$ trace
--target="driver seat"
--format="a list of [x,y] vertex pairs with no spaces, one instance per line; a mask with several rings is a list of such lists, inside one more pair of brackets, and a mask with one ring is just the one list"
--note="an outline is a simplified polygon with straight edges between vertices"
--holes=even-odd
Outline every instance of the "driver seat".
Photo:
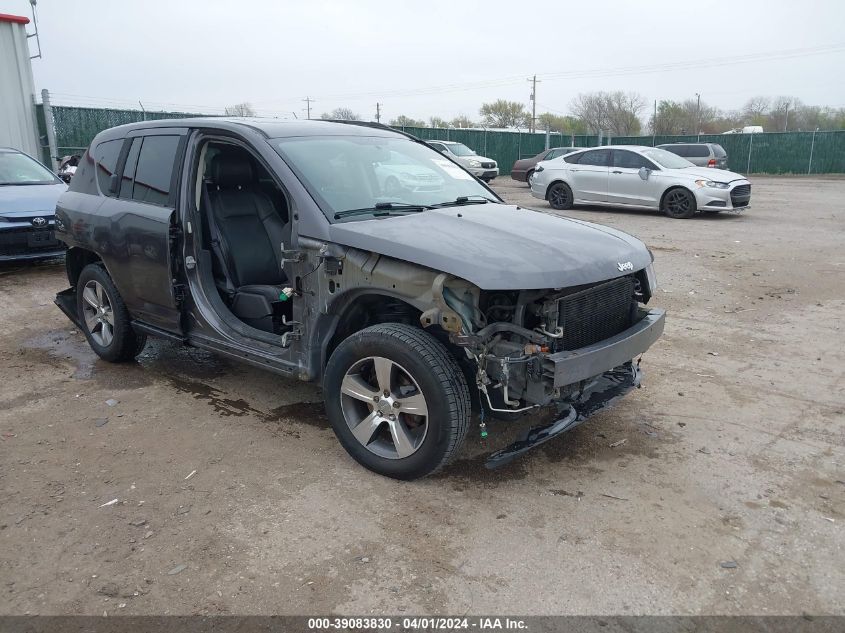
[[262,189],[258,181],[252,158],[246,151],[239,148],[229,148],[213,157],[210,166],[210,176],[204,183],[203,194],[208,212],[210,238],[219,279],[218,285],[225,296],[234,315],[249,325],[273,333],[273,303],[277,302],[287,280],[282,267],[281,251],[285,225],[270,198]]

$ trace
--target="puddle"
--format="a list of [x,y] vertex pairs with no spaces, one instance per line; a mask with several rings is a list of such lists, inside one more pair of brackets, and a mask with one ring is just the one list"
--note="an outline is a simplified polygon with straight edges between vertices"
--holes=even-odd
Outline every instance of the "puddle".
[[218,389],[206,384],[177,376],[166,376],[167,381],[179,392],[191,394],[196,400],[203,400],[212,406],[215,412],[222,416],[234,416],[238,417],[250,414],[263,417],[263,413],[255,409],[244,399],[236,399],[223,397]]
[[329,428],[330,424],[326,415],[325,404],[321,401],[316,402],[301,402],[284,405],[273,409],[268,413],[264,415],[265,420],[271,422],[279,422],[285,420],[289,420],[323,429]]
[[45,351],[50,358],[58,360],[69,360],[76,364],[72,378],[84,380],[93,378],[95,364],[98,358],[90,348],[83,334],[77,331],[72,334],[69,329],[50,332],[38,335],[24,342],[22,346],[25,349]]
[[177,344],[159,339],[150,338],[144,350],[137,358],[138,364],[146,370],[165,378],[169,378],[182,374],[201,379],[215,378],[227,374],[232,374],[236,372],[233,366],[225,359],[209,351]]

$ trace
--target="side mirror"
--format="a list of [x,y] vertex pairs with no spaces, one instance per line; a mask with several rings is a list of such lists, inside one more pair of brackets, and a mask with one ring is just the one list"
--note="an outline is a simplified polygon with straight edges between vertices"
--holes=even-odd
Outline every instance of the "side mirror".
[[442,152],[440,153],[447,155],[449,154],[449,151],[445,149],[444,149],[440,151]]
[[639,177],[644,181],[648,180],[650,175],[651,171],[649,168],[645,167],[641,167],[638,172]]

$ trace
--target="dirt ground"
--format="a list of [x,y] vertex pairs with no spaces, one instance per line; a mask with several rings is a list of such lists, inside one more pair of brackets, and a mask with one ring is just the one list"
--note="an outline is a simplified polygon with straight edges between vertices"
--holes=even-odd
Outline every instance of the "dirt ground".
[[[678,222],[653,213],[576,209],[566,215],[612,225],[641,237],[654,252],[661,289],[652,302],[669,310],[665,335],[644,357],[645,385],[609,411],[497,472],[484,469],[483,457],[532,423],[492,425],[487,441],[474,428],[459,461],[430,479],[404,484],[374,475],[355,464],[338,445],[325,419],[319,389],[169,343],[151,342],[137,363],[113,366],[98,359],[51,300],[66,284],[61,263],[3,265],[0,279],[0,614],[328,614],[486,614],[845,614],[845,317],[845,179],[754,178],[753,208],[741,216],[722,214]],[[548,211],[546,203],[530,198],[526,186],[501,177],[495,186],[508,201]]]

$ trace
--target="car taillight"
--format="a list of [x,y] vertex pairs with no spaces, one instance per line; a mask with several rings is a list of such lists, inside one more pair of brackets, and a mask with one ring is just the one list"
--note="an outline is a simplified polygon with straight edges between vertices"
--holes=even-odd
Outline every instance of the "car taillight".
[[715,168],[716,166],[716,160],[712,158],[710,159],[709,160],[707,166],[711,168]]

